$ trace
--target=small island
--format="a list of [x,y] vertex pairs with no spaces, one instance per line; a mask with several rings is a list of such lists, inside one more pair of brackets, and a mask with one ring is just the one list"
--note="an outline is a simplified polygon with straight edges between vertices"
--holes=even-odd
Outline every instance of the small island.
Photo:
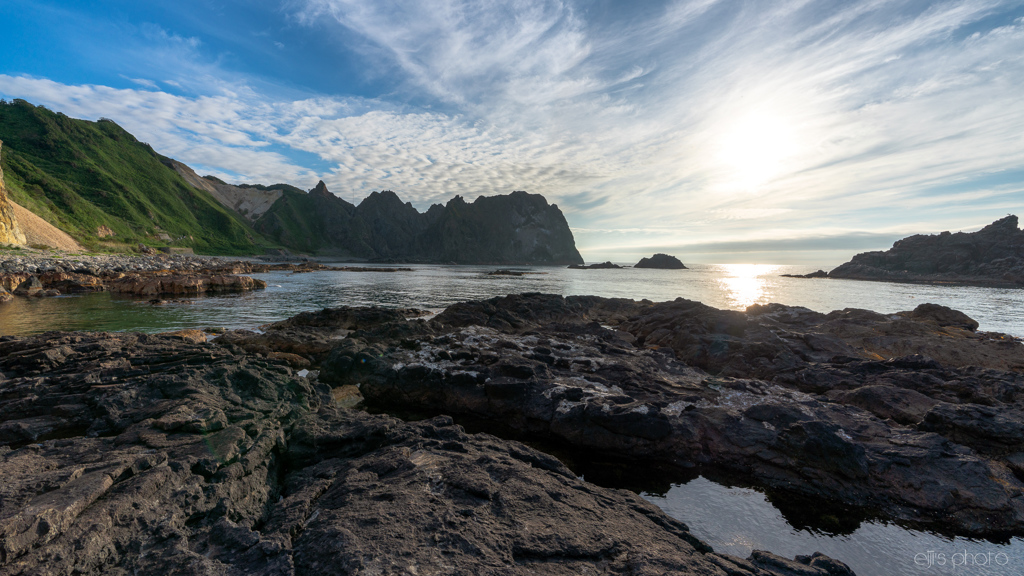
[[567,267],[573,269],[619,269],[624,267],[613,263],[609,261],[603,263],[599,263],[588,265],[572,264]]
[[661,253],[658,253],[649,258],[642,258],[633,268],[666,269],[675,270],[682,269],[688,269],[677,257]]

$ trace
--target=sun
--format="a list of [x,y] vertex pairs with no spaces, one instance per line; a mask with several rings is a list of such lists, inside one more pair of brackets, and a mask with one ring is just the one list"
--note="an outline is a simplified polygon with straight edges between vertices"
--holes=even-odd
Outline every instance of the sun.
[[758,112],[740,116],[727,127],[720,140],[718,151],[718,159],[728,176],[731,187],[753,192],[772,179],[784,172],[786,159],[793,155],[797,149],[795,132],[791,124],[785,117],[775,114],[763,112]]

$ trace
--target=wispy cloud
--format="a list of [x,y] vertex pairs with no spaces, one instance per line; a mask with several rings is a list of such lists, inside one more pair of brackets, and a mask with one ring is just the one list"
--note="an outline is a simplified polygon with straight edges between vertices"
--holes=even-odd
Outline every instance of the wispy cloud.
[[205,54],[202,40],[152,28],[147,33],[171,66],[136,82],[145,90],[66,84],[39,78],[0,75],[0,92],[85,117],[110,116],[163,152],[230,180],[289,181],[309,188],[319,176],[349,200],[387,187],[423,206],[459,194],[471,196],[524,189],[545,194],[566,212],[586,256],[616,249],[639,254],[654,246],[689,246],[796,238],[796,244],[776,243],[780,250],[801,246],[800,238],[881,238],[868,235],[964,228],[1019,209],[1024,176],[1024,11],[1018,1],[984,0],[826,2],[806,0],[755,3],[736,0],[680,0],[632,6],[551,0],[487,3],[464,0],[361,2],[354,0],[294,0],[284,5],[298,26],[336,32],[365,64],[367,78],[383,75],[395,78],[389,92],[365,97],[303,93],[286,96],[263,88],[267,82],[239,75]]

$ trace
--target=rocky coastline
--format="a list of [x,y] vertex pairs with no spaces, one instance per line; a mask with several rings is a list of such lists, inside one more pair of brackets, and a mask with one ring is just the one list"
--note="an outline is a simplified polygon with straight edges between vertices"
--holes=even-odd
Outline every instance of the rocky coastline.
[[781,305],[753,306],[745,312],[719,310],[686,300],[654,304],[627,300],[530,294],[455,305],[430,320],[417,319],[408,311],[378,312],[344,309],[270,325],[258,333],[235,331],[221,339],[256,353],[286,352],[307,359],[331,387],[357,386],[369,407],[379,411],[407,410],[470,417],[497,425],[521,438],[549,439],[584,449],[686,467],[713,466],[746,477],[755,486],[857,507],[879,517],[979,536],[1024,531],[1024,395],[1024,347],[1016,337],[977,331],[977,323],[959,312],[931,304],[891,316],[853,308],[826,314]]
[[[930,304],[892,315],[848,308],[827,314],[775,303],[731,312],[680,299],[670,302],[523,294],[453,305],[436,316],[414,309],[338,308],[306,313],[253,330],[232,330],[212,340],[198,330],[159,335],[51,333],[33,337],[0,337],[0,472],[6,480],[0,500],[0,574],[108,572],[226,574],[256,573],[577,573],[851,575],[839,561],[813,553],[790,560],[757,550],[746,560],[715,553],[681,524],[631,493],[586,484],[553,457],[517,442],[537,439],[618,459],[696,470],[713,468],[772,492],[860,511],[863,515],[963,535],[991,537],[1024,532],[1024,346],[1019,338],[979,331],[977,323],[958,311]],[[485,433],[468,434],[458,422],[472,422]]]
[[133,255],[119,254],[90,256],[77,254],[56,256],[28,253],[0,254],[0,303],[9,301],[15,296],[42,297],[103,291],[141,297],[168,296],[189,296],[262,290],[267,286],[264,281],[243,275],[276,271],[303,273],[320,271],[387,272],[409,271],[409,268],[349,266],[331,266],[308,260],[281,263],[188,255]]
[[[443,414],[414,423],[337,406],[336,391],[314,373],[297,372],[284,360],[248,352],[228,341],[209,343],[201,332],[187,331],[168,334],[51,333],[29,338],[0,337],[0,573],[5,574],[529,574],[696,574],[840,576],[853,574],[844,564],[817,553],[788,559],[758,550],[745,559],[715,553],[681,524],[632,493],[601,488],[580,480],[557,459],[516,442],[485,434],[469,434]],[[385,330],[395,315],[367,309],[309,314],[291,325],[326,331],[340,330],[324,318]]]
[[596,263],[588,265],[582,264],[572,264],[566,267],[572,269],[620,269],[625,267],[615,264],[609,261],[607,261],[603,263]]
[[975,232],[945,232],[935,235],[916,235],[897,241],[890,250],[858,254],[850,261],[825,274],[821,271],[801,277],[808,278],[831,278],[925,284],[946,284],[1014,288],[1024,288],[1024,230],[1019,229],[1017,216],[1009,215]]

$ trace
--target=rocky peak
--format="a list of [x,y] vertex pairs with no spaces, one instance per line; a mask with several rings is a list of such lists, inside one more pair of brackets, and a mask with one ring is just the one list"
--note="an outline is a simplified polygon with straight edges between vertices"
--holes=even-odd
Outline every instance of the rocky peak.
[[311,194],[320,195],[322,196],[327,195],[331,195],[326,185],[323,180],[320,180],[316,186],[311,192]]
[[1015,215],[1007,215],[1007,216],[992,223],[984,227],[980,232],[1008,232],[1013,233],[1018,232],[1018,217]]

